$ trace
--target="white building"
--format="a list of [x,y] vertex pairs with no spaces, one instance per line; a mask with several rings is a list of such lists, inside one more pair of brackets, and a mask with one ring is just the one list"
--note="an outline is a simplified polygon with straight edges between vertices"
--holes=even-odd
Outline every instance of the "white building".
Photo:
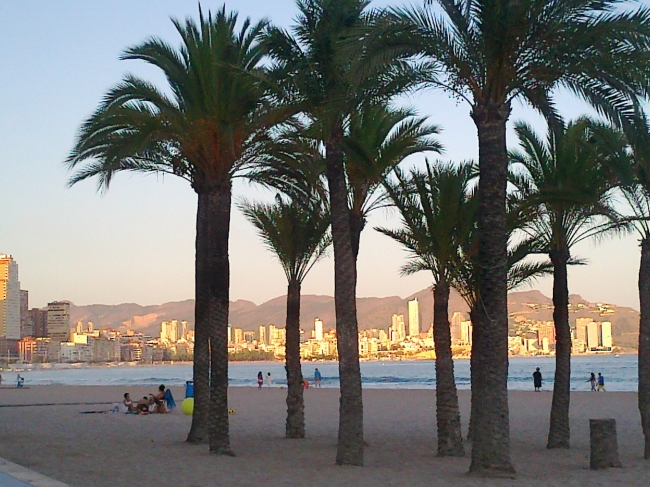
[[393,314],[391,327],[390,340],[394,342],[399,341],[403,341],[406,337],[406,328],[404,320],[404,315]]
[[464,315],[460,312],[453,312],[450,323],[451,340],[452,344],[462,341],[462,323],[464,320]]
[[610,321],[606,321],[601,324],[601,346],[605,349],[612,349],[613,345],[612,332],[612,325]]
[[172,320],[168,321],[161,321],[161,329],[160,336],[161,342],[172,343],[177,343],[179,336],[179,324],[178,320]]
[[314,329],[315,333],[314,334],[314,338],[317,340],[323,340],[323,321],[318,318],[317,317],[314,321]]
[[20,297],[20,283],[18,277],[18,265],[11,255],[0,254],[0,338],[11,340],[19,340],[21,336]]
[[412,299],[414,300],[408,302],[409,333],[407,334],[411,337],[415,337],[419,335],[420,331],[420,317],[419,302],[417,298]]
[[587,327],[587,349],[590,350],[596,349],[600,346],[599,339],[599,324],[595,322],[591,322]]
[[[264,325],[260,325],[259,328],[259,333],[258,344],[262,345],[266,345],[267,343],[266,330],[266,326]],[[230,337],[229,340],[230,342]]]

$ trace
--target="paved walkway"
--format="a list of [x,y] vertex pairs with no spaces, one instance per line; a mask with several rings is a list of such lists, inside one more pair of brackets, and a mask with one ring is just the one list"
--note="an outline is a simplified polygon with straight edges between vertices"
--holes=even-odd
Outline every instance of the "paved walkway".
[[0,487],[69,487],[67,484],[48,478],[38,473],[8,461],[4,459],[0,458]]

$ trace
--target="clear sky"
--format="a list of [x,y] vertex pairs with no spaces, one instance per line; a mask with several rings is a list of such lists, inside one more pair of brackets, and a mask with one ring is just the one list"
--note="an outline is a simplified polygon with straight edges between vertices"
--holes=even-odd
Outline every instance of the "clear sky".
[[[30,306],[41,306],[52,300],[70,300],[77,304],[136,302],[145,305],[194,297],[194,248],[196,197],[186,181],[126,174],[117,177],[108,193],[99,195],[92,181],[67,189],[64,160],[73,143],[78,125],[95,109],[104,92],[129,71],[162,84],[160,73],[136,61],[118,61],[120,51],[151,36],[160,36],[176,46],[180,42],[168,17],[197,16],[197,0],[113,0],[106,2],[67,0],[34,2],[3,0],[0,4],[0,214],[0,253],[12,253],[19,265],[22,288],[30,291]],[[570,269],[569,290],[593,301],[604,301],[637,307],[638,244],[634,235],[621,239],[579,245],[573,253],[589,259],[590,265]],[[286,292],[286,282],[280,267],[238,211],[233,210],[230,246],[231,270],[231,299],[245,299],[260,303]],[[371,230],[374,225],[396,225],[395,216],[377,212],[362,236],[359,263],[358,296],[407,296],[431,284],[430,275],[398,276],[405,255],[395,243]],[[445,93],[427,92],[405,101],[445,129],[440,138],[446,148],[445,159],[457,160],[477,158],[476,131],[466,106],[449,99]],[[283,26],[289,26],[296,13],[293,0],[241,0],[226,5],[255,20],[266,17]],[[333,295],[333,262],[330,256],[315,267],[302,287],[304,293]],[[568,96],[560,96],[560,106],[565,117],[575,117],[587,112],[585,105]],[[511,120],[526,119],[543,128],[538,116],[524,107],[516,106]],[[234,185],[234,196],[265,197],[262,193],[241,181]],[[547,277],[535,286],[550,296],[551,282]],[[399,1],[376,0],[374,6],[399,5]],[[221,7],[221,2],[203,2],[204,9]],[[423,158],[416,158],[408,163],[420,164]],[[508,143],[515,143],[511,132]]]

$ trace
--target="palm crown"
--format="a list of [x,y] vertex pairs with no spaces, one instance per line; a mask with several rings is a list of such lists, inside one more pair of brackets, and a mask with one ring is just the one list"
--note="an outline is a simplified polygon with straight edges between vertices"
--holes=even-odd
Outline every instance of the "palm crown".
[[375,229],[402,244],[409,254],[410,260],[402,269],[402,274],[410,274],[423,270],[431,271],[436,282],[452,282],[460,270],[461,258],[460,252],[462,244],[468,240],[475,222],[476,198],[472,198],[470,192],[470,182],[473,176],[473,167],[469,164],[462,164],[455,167],[449,164],[428,164],[424,173],[413,169],[408,178],[399,170],[395,170],[396,182],[386,181],[386,190],[391,202],[398,210],[403,223],[403,229],[393,230],[382,228]]
[[247,19],[236,32],[237,14],[226,14],[225,6],[214,15],[200,13],[198,25],[188,18],[184,23],[172,20],[182,39],[182,46],[176,50],[161,39],[153,38],[124,52],[121,59],[139,59],[157,67],[165,74],[169,90],[167,94],[149,82],[132,75],[125,76],[121,83],[109,90],[99,108],[82,126],[75,146],[68,158],[69,167],[75,168],[84,161],[91,160],[72,177],[71,184],[97,176],[100,188],[107,188],[116,172],[128,170],[140,172],[173,174],[190,181],[195,188],[229,182],[231,176],[254,156],[254,136],[260,128],[261,88],[254,75],[264,54],[255,40],[267,24],[263,21],[254,25]]
[[397,36],[388,36],[382,47],[388,48],[385,55],[405,54],[430,56],[438,74],[428,79],[431,84],[445,89],[470,103],[475,109],[474,116],[480,116],[476,108],[509,111],[510,102],[519,97],[548,116],[555,117],[555,108],[551,96],[554,89],[565,88],[581,97],[612,120],[621,123],[633,117],[636,99],[647,97],[649,84],[646,68],[650,55],[650,9],[644,8],[636,11],[618,10],[619,0],[439,0],[444,17],[424,7],[392,10],[392,18],[397,21]]
[[617,168],[610,163],[617,162],[598,147],[599,137],[604,132],[612,132],[611,128],[586,118],[582,118],[563,127],[549,130],[546,140],[540,140],[530,126],[525,123],[518,123],[514,126],[523,149],[511,152],[510,157],[513,167],[524,169],[512,178],[522,197],[527,200],[527,205],[534,208],[534,216],[525,228],[526,232],[544,240],[545,252],[554,252],[567,250],[577,243],[604,231],[615,229],[621,219],[613,205],[613,189],[618,183],[615,177]]
[[326,233],[330,223],[330,217],[325,205],[315,195],[308,201],[299,202],[291,201],[277,194],[274,204],[254,203],[242,200],[239,205],[244,214],[257,229],[265,244],[280,261],[288,281],[301,283],[315,263],[324,255],[331,242],[331,237]]

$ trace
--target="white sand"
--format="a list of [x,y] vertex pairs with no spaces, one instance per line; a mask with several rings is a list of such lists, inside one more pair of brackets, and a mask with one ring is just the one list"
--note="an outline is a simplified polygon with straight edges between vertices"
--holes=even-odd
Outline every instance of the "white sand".
[[[643,461],[643,443],[635,393],[573,393],[572,398],[572,449],[550,451],[545,448],[551,392],[511,392],[510,397],[512,457],[518,473],[517,480],[479,479],[467,476],[470,446],[466,444],[467,458],[436,458],[435,390],[364,390],[365,433],[369,446],[366,450],[365,467],[339,467],[334,464],[337,431],[338,389],[309,390],[306,394],[307,440],[283,439],[286,389],[231,388],[229,405],[237,411],[231,418],[231,439],[237,458],[210,455],[206,446],[190,445],[184,442],[191,420],[178,411],[167,415],[78,414],[82,411],[108,409],[108,406],[59,406],[0,408],[0,456],[76,487],[146,485],[159,487],[256,486],[511,486],[650,486],[650,461]],[[121,387],[70,387],[41,386],[23,390],[0,389],[0,405],[75,402],[118,401],[125,389]],[[588,418],[612,417],[617,420],[621,460],[625,468],[594,472],[588,469],[589,449]],[[460,391],[462,422],[467,426],[469,399],[468,391]],[[135,387],[128,389],[134,399],[154,390],[150,388]],[[183,396],[181,387],[172,390],[179,403]]]

